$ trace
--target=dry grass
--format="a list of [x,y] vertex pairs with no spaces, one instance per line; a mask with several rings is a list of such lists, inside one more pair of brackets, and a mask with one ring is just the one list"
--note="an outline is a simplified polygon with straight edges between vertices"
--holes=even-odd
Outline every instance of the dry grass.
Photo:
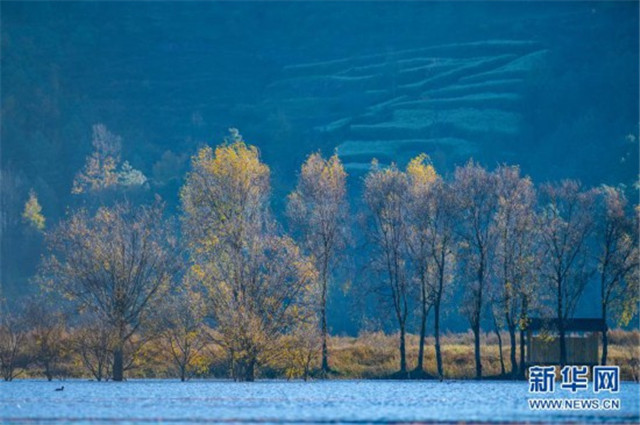
[[[355,337],[329,337],[329,362],[333,372],[332,377],[338,379],[381,379],[390,377],[399,370],[399,335],[379,332],[368,332]],[[473,335],[470,331],[465,333],[446,333],[442,335],[441,340],[444,373],[447,379],[472,379],[475,375]],[[621,366],[621,379],[640,381],[640,331],[611,330],[609,334],[609,363]],[[163,378],[176,376],[175,369],[166,353],[157,343],[151,342],[143,351],[135,367],[126,373],[131,378]],[[484,333],[481,338],[481,350],[483,370],[483,377],[498,376],[501,371],[497,337],[492,333]],[[224,351],[221,347],[211,343],[202,353],[208,360],[208,368],[199,377],[229,378],[229,362]],[[258,376],[264,378],[286,378],[285,367],[280,360],[274,360],[262,366]],[[77,356],[71,356],[64,363],[64,376],[89,378]],[[427,373],[436,376],[434,337],[426,337],[424,365]],[[409,371],[416,367],[418,354],[418,336],[410,334],[407,337],[407,363]],[[510,351],[508,333],[502,334],[505,370],[510,373]],[[42,372],[35,368],[27,371],[23,376],[28,377],[40,377]],[[319,355],[314,365],[316,375],[319,368]],[[516,357],[519,361],[519,350]]]
[[[380,332],[362,334],[358,338],[348,337],[332,337],[329,344],[330,354],[330,364],[337,377],[352,378],[382,378],[390,376],[399,369],[399,336],[395,334],[385,334]],[[441,338],[441,346],[445,376],[450,379],[469,379],[475,377],[475,365],[472,332],[444,334]],[[639,362],[640,332],[636,331],[612,330],[610,334],[609,355],[609,364],[620,365],[623,380],[639,380]],[[499,351],[496,334],[483,334],[481,338],[481,348],[483,376],[498,376],[501,372]],[[424,363],[427,372],[436,376],[434,337],[427,337],[426,342]],[[418,340],[417,335],[407,335],[407,363],[410,370],[417,366]],[[510,350],[508,334],[503,334],[502,338],[503,342],[503,355],[506,372],[510,373]],[[515,355],[519,362],[519,350]]]

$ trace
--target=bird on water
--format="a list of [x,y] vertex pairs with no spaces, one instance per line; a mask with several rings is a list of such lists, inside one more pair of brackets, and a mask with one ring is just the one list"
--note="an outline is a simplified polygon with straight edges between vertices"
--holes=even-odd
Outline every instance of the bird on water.
[[62,391],[64,390],[64,386],[59,387],[61,388],[56,388],[55,391]]

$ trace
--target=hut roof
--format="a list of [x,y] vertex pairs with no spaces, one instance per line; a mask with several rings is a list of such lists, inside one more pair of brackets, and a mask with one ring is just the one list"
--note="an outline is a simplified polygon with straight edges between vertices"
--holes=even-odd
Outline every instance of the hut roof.
[[[604,320],[600,318],[573,318],[564,320],[564,329],[568,332],[603,332],[606,327],[606,324]],[[557,331],[558,329],[559,320],[551,318],[531,318],[528,325],[527,330],[534,331],[548,330],[551,331]]]

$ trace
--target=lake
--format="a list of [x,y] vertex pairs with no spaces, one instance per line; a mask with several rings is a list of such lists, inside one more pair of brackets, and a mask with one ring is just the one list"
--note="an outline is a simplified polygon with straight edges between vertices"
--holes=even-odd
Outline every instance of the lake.
[[[323,423],[378,424],[451,422],[466,421],[489,422],[538,421],[565,423],[639,423],[640,395],[638,384],[623,382],[620,394],[594,395],[591,389],[578,393],[580,398],[620,398],[621,405],[618,411],[537,412],[529,410],[527,400],[530,396],[527,382],[469,381],[329,381],[299,382],[265,381],[246,383],[195,380],[183,383],[171,380],[132,380],[124,383],[71,380],[56,382],[18,380],[10,383],[0,382],[0,423],[36,423],[59,424],[107,423],[111,424],[152,423],[192,424],[197,423],[302,423],[306,424]],[[556,397],[571,397],[570,393],[556,389]],[[53,390],[63,384],[64,391]]]

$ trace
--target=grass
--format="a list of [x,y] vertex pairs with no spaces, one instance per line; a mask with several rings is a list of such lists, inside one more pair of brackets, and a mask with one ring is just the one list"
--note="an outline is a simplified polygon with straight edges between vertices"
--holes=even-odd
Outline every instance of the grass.
[[[397,377],[400,363],[398,334],[386,334],[382,332],[366,332],[357,337],[333,336],[329,338],[329,363],[332,370],[331,379],[380,379]],[[465,333],[444,333],[441,338],[441,347],[445,379],[474,379],[475,367],[473,343],[473,335],[470,331]],[[621,379],[626,380],[640,381],[640,331],[611,330],[609,334],[609,364],[621,366]],[[144,350],[134,368],[126,372],[128,378],[174,378],[178,375],[165,350],[152,341]],[[204,366],[198,376],[207,378],[229,378],[229,362],[222,348],[212,344],[202,351]],[[496,335],[492,333],[484,333],[481,337],[481,348],[483,376],[489,378],[499,378],[501,373],[498,343]],[[287,356],[276,356],[279,358],[262,365],[257,378],[282,379],[301,376],[292,375],[290,366],[286,362]],[[424,358],[424,372],[416,376],[420,378],[433,377],[437,375],[433,337],[427,337]],[[77,357],[73,355],[62,363],[63,377],[90,378]],[[417,365],[419,337],[409,333],[406,340],[408,370],[413,371]],[[510,373],[510,351],[508,334],[502,334],[504,360],[506,372]],[[316,355],[313,362],[311,376],[319,376],[320,358]],[[31,368],[21,377],[42,377],[41,372],[36,368]],[[519,350],[516,357],[519,362]]]
[[[398,347],[399,339],[397,334],[376,333],[364,333],[358,337],[332,337],[329,344],[330,354],[330,365],[338,378],[349,378],[372,379],[392,376],[399,368],[400,360]],[[473,343],[473,333],[444,334],[441,338],[441,346],[444,372],[446,379],[471,379],[475,377],[475,367]],[[609,334],[609,347],[608,364],[621,366],[621,379],[639,381],[639,362],[640,332],[636,331],[612,330]],[[481,338],[481,348],[483,377],[495,377],[501,375],[500,358],[497,337],[493,334],[483,334]],[[437,372],[433,337],[426,337],[424,365],[426,373],[435,376]],[[417,366],[418,346],[418,337],[414,335],[407,335],[407,360],[409,371]],[[503,355],[506,372],[510,373],[510,350],[508,334],[502,334],[503,345]],[[519,350],[515,355],[519,362]]]

